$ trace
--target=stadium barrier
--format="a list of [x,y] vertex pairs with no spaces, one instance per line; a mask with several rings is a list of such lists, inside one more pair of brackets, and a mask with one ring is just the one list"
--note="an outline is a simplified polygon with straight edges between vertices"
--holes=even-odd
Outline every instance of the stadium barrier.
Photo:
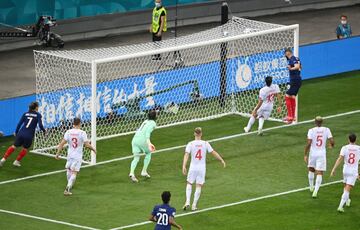
[[[360,36],[358,36],[343,40],[335,40],[318,43],[316,44],[304,45],[300,47],[300,56],[303,67],[302,76],[304,80],[328,76],[329,75],[352,71],[360,69],[360,59],[356,58],[360,50]],[[11,135],[14,131],[19,118],[26,109],[29,103],[35,100],[35,95],[26,96],[0,100],[0,106],[2,113],[2,118],[0,121],[0,131],[4,132],[5,135]],[[250,66],[252,72],[261,71],[265,68],[269,68],[270,73],[271,69],[274,65],[274,63],[258,63],[258,65]],[[162,73],[163,74],[176,74],[175,70]],[[190,76],[185,76],[183,80],[188,81]],[[146,76],[142,76],[138,79],[144,81]],[[258,79],[252,77],[252,81],[257,81]],[[279,64],[281,64],[281,60],[278,60]],[[256,69],[261,67],[262,70]]]

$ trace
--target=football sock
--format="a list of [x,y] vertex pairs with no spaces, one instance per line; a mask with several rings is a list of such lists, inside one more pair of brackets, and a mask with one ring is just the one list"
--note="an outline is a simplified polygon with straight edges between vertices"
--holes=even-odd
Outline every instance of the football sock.
[[292,107],[291,98],[286,96],[285,99],[287,110],[288,117],[291,118],[292,113],[291,109],[292,111]]
[[197,207],[197,204],[201,194],[201,187],[196,187],[196,189],[194,195],[193,207]]
[[67,180],[68,182],[71,176],[71,170],[68,169],[66,174],[67,176]]
[[294,118],[295,118],[296,103],[296,98],[291,98],[291,117]]
[[189,205],[190,203],[191,196],[192,190],[192,185],[191,185],[187,183],[186,190],[186,203],[184,204]]
[[27,149],[22,149],[20,153],[19,154],[16,159],[17,161],[21,161],[23,158],[27,153],[28,152]]
[[76,174],[71,174],[71,175],[68,181],[67,187],[71,189],[76,179]]
[[315,187],[314,192],[316,195],[318,191],[322,182],[322,175],[317,175],[316,178]]
[[339,208],[343,208],[344,205],[349,198],[349,193],[348,191],[344,189],[344,192],[343,192],[339,206]]
[[265,119],[262,117],[260,118],[259,119],[259,125],[258,129],[261,130],[263,129],[263,127]]
[[251,116],[249,120],[247,125],[247,129],[250,130],[255,121],[255,117]]
[[151,153],[150,153],[146,154],[146,155],[144,159],[144,165],[142,171],[143,172],[147,172],[147,169],[150,163],[151,159]]
[[10,146],[5,153],[3,157],[3,159],[7,160],[6,159],[15,151],[15,148],[12,146]]
[[310,188],[314,187],[314,172],[309,171],[308,173],[308,177],[309,183]]
[[130,174],[130,175],[134,175],[134,172],[138,163],[140,159],[140,156],[136,155],[135,154],[134,158],[131,163]]

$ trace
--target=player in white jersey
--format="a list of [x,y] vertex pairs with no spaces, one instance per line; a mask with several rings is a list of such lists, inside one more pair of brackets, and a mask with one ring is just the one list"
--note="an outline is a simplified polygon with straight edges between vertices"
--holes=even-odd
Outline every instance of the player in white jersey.
[[343,171],[343,178],[344,188],[340,203],[338,209],[339,212],[345,212],[343,207],[345,203],[347,207],[350,206],[351,201],[349,197],[350,191],[353,187],[355,185],[356,179],[360,178],[358,168],[360,157],[360,146],[355,144],[356,140],[356,134],[350,134],[348,138],[349,138],[349,144],[342,147],[340,154],[331,172],[331,176],[335,176],[335,171],[342,161],[344,162]]
[[78,118],[74,118],[73,128],[67,131],[66,132],[63,139],[59,144],[57,153],[55,157],[57,159],[59,159],[60,154],[65,144],[68,144],[68,148],[67,161],[65,167],[67,170],[67,179],[68,183],[64,192],[64,195],[72,195],[71,189],[76,179],[77,174],[80,170],[82,162],[83,154],[83,148],[84,146],[96,153],[96,151],[91,145],[89,140],[88,140],[86,132],[80,129],[81,127],[81,120]]
[[279,104],[277,110],[279,112],[281,112],[282,101],[279,86],[276,84],[272,84],[272,78],[273,77],[269,76],[265,78],[265,80],[266,86],[260,89],[258,102],[256,106],[252,112],[252,114],[246,127],[243,128],[246,133],[250,131],[252,126],[255,122],[256,118],[259,118],[258,134],[262,136],[262,130],[264,123],[264,121],[268,119],[270,117],[274,104],[275,97],[277,97],[277,100]]
[[[307,136],[307,143],[305,147],[304,160],[307,165],[308,169],[308,178],[309,182],[310,192],[312,192],[312,197],[316,199],[322,180],[323,172],[326,171],[326,148],[327,140],[329,140],[330,146],[331,148],[334,147],[334,140],[331,132],[329,128],[322,126],[323,119],[320,115],[315,118],[315,123],[316,127],[309,129]],[[316,177],[315,185],[314,187],[314,183],[315,173]],[[309,150],[310,153],[308,157]]]
[[[207,141],[201,140],[202,136],[202,130],[199,126],[194,132],[195,140],[188,143],[186,147],[183,162],[183,166],[182,170],[184,175],[188,174],[187,175],[186,200],[185,204],[183,208],[184,210],[189,209],[193,183],[196,183],[196,189],[194,194],[194,198],[192,206],[193,211],[197,210],[197,204],[201,193],[201,189],[205,182],[206,166],[206,157],[207,153],[210,153],[217,159],[222,163],[224,168],[226,167],[226,163],[222,158],[211,146]],[[191,154],[191,161],[189,171],[187,174],[187,165],[188,159]]]

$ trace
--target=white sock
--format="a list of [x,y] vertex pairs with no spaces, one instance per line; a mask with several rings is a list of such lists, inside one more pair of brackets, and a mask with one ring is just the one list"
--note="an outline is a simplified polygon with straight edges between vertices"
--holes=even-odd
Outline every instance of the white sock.
[[67,186],[68,188],[72,188],[73,185],[76,179],[76,174],[71,174],[70,178],[69,178]]
[[317,175],[316,178],[315,187],[314,192],[316,195],[318,191],[322,182],[322,175]]
[[4,158],[2,158],[1,161],[4,162],[7,160]]
[[258,130],[262,130],[264,123],[265,119],[262,117],[260,118],[259,119],[259,125]]
[[197,204],[201,194],[201,187],[196,187],[195,193],[194,194],[194,198],[193,205],[191,206],[196,207],[197,207]]
[[255,121],[255,119],[252,115],[249,120],[247,125],[247,129],[250,130]]
[[308,177],[310,189],[311,188],[315,187],[314,186],[314,172],[309,171],[308,173]]
[[185,205],[190,205],[191,194],[192,192],[192,185],[188,184],[187,183],[186,190],[186,201]]
[[67,176],[67,180],[68,182],[71,176],[71,171],[69,170],[68,169],[66,174]]
[[344,205],[349,198],[349,192],[344,189],[344,192],[343,192],[339,206],[339,208],[343,208]]

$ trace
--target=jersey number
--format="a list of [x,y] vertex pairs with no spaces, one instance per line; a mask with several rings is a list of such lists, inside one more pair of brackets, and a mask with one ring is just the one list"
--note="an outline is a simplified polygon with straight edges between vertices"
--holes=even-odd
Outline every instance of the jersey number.
[[196,154],[195,157],[196,159],[201,160],[202,158],[202,153],[201,149],[199,149]]
[[168,224],[169,218],[168,214],[164,213],[158,213],[156,214],[158,218],[157,219],[157,223],[158,225],[162,225],[167,226]]
[[348,163],[350,164],[354,164],[355,162],[355,154],[354,153],[350,153],[349,156]]
[[269,96],[268,94],[267,101],[268,103],[269,101],[269,103],[274,101],[275,94],[270,94]]
[[72,138],[72,146],[73,148],[77,148],[78,146],[78,139],[76,138]]
[[27,117],[28,121],[27,126],[26,124],[26,128],[30,128],[28,127],[30,126],[33,119],[32,117]]
[[316,146],[319,147],[320,147],[324,144],[323,143],[322,137],[324,137],[320,135],[318,136],[317,137],[316,142]]

